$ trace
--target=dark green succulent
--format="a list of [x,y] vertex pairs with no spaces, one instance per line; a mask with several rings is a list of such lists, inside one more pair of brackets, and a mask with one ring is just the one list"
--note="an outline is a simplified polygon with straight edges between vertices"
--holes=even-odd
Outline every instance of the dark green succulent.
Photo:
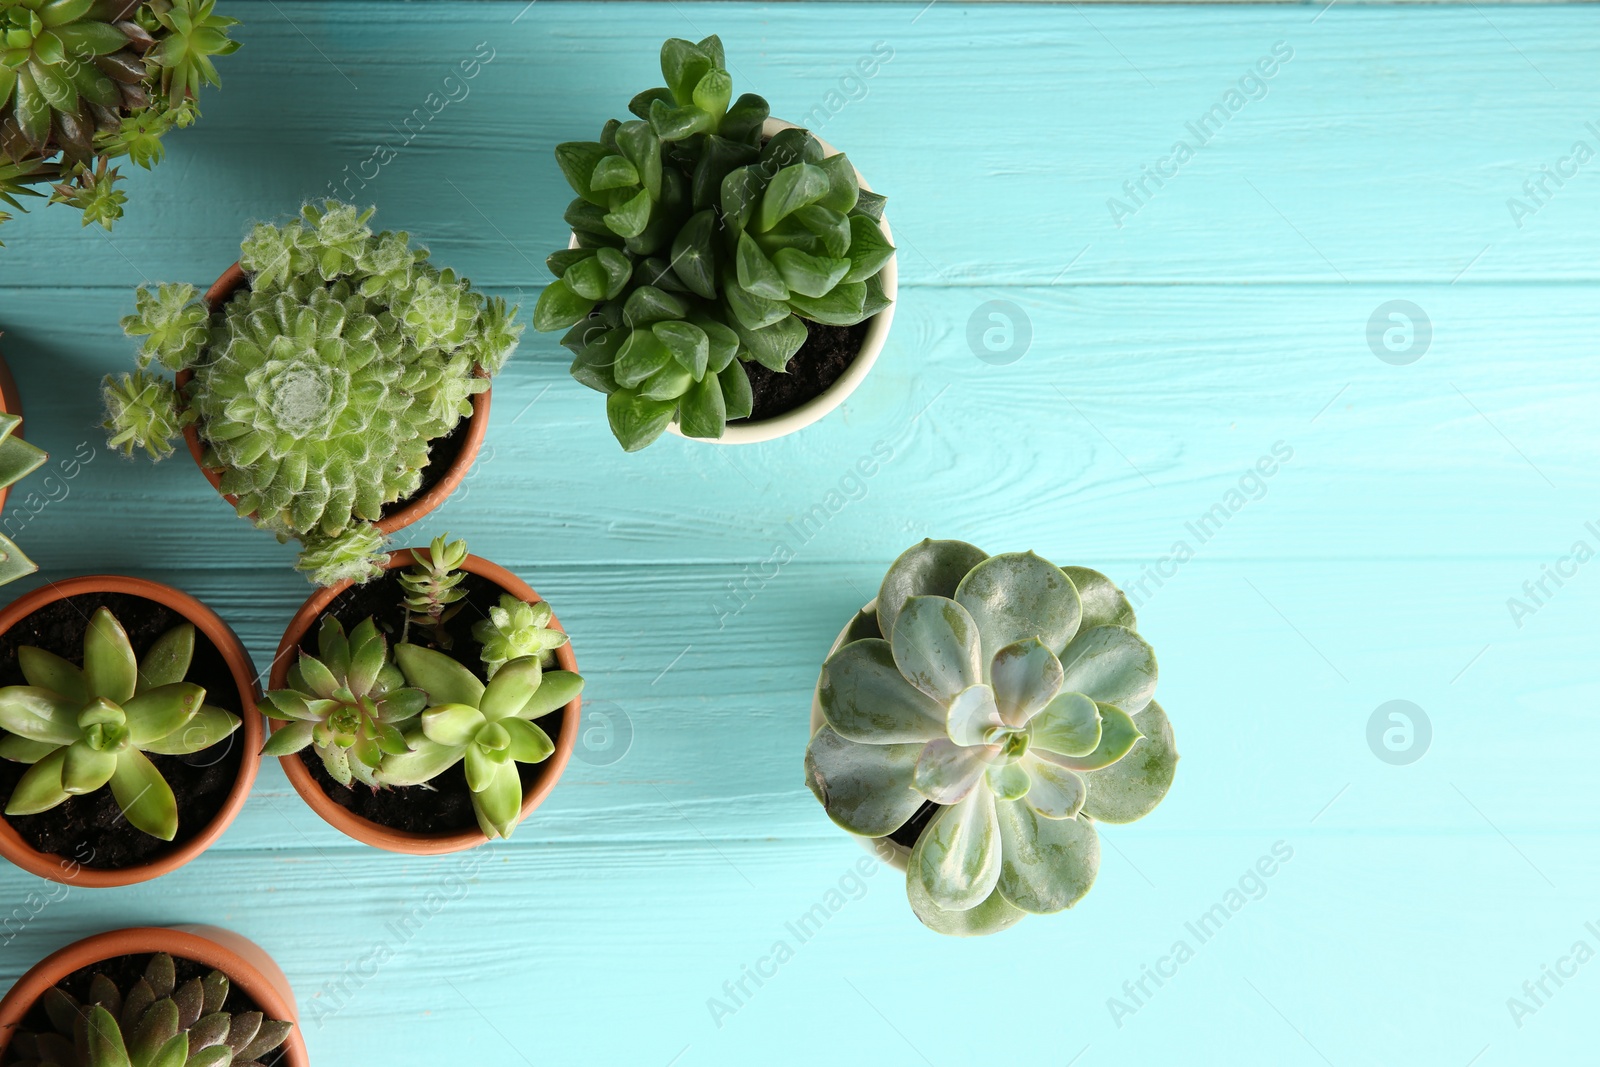
[[163,159],[162,137],[169,129],[190,125],[198,116],[196,101],[202,84],[220,84],[211,56],[233,53],[240,45],[226,36],[237,20],[215,14],[216,0],[5,0],[0,5],[0,201],[21,209],[17,196],[45,194],[35,186],[52,186],[51,202],[72,204],[82,212],[85,225],[96,221],[108,229],[121,214],[125,195],[114,188],[121,175],[108,161],[125,156],[146,169]]
[[230,989],[229,978],[218,970],[178,986],[174,959],[165,953],[152,956],[142,977],[125,992],[103,974],[94,975],[83,1003],[56,986],[45,992],[40,1001],[54,1029],[47,1032],[19,1031],[11,1046],[13,1067],[256,1067],[282,1045],[294,1028],[291,1022],[266,1019],[260,1011],[230,1013],[224,1010]]
[[810,132],[792,126],[767,137],[768,101],[749,93],[734,101],[721,41],[713,35],[698,43],[669,39],[660,52],[666,86],[640,92],[629,105],[635,120],[607,122],[597,142],[567,142],[556,147],[557,161],[577,195],[565,214],[579,247],[555,252],[546,262],[557,279],[544,289],[533,315],[537,330],[569,329],[562,343],[577,355],[570,371],[578,381],[606,394],[610,427],[626,451],[644,448],[674,422],[690,437],[721,438],[727,420],[749,416],[753,397],[743,363],[752,359],[780,373],[808,338],[808,322],[845,326],[859,323],[889,306],[880,275],[894,253],[880,226],[885,198],[860,188],[855,170],[843,154],[828,156]]

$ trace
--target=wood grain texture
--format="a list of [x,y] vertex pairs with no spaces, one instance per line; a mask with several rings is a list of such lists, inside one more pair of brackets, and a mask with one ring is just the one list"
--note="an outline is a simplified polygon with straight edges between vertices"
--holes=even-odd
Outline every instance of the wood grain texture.
[[[404,123],[484,41],[495,56],[354,195],[488,289],[532,304],[567,200],[550,148],[591,133],[648,82],[661,37],[721,33],[738,81],[793,120],[824,107],[821,131],[890,196],[904,286],[894,334],[871,377],[840,411],[793,438],[735,450],[672,439],[626,457],[552,338],[530,335],[500,380],[486,449],[462,492],[402,542],[450,530],[539,589],[572,633],[591,708],[631,727],[631,746],[612,762],[599,734],[515,840],[466,858],[408,859],[362,850],[318,821],[269,766],[237,825],[200,861],[158,884],[102,893],[75,890],[24,921],[47,885],[0,870],[0,983],[67,939],[126,922],[216,921],[260,940],[294,981],[317,1063],[968,1064],[992,1060],[997,1040],[1044,1064],[1497,1064],[1585,1062],[1597,976],[1587,966],[1533,1003],[1521,988],[1583,941],[1600,950],[1593,753],[1600,741],[1593,656],[1600,562],[1545,580],[1579,539],[1600,550],[1594,347],[1598,161],[1589,161],[1517,225],[1506,203],[1600,124],[1591,92],[1600,14],[1594,7],[1185,6],[237,3],[244,47],[160,169],[129,179],[130,214],[108,238],[55,208],[6,225],[0,263],[0,344],[27,398],[27,435],[60,458],[95,449],[78,476],[14,494],[5,517],[50,578],[107,569],[171,580],[218,608],[263,667],[307,585],[289,569],[293,552],[233,517],[183,455],[156,467],[106,453],[94,382],[130,362],[118,325],[140,280],[207,282],[232,260],[249,220],[279,216],[406,137]],[[935,938],[912,920],[899,883],[829,825],[799,779],[810,690],[821,655],[899,549],[928,534],[1099,567],[1135,594],[1184,757],[1172,795],[1148,820],[1108,830],[1100,885],[1074,912],[972,945]],[[1294,56],[1118,228],[1106,207],[1281,40]],[[1423,760],[1393,767],[1368,749],[1368,718],[1394,698],[1424,708],[1434,736]],[[1414,364],[1382,362],[1368,339],[1373,312],[1394,299],[1422,308],[1432,339]],[[978,358],[992,300],[1032,337],[1015,363]],[[880,41],[894,56],[849,100],[847,75]],[[1212,937],[1188,929],[1233,888],[1243,903]],[[833,892],[841,906],[804,940],[788,927]],[[1193,952],[1160,986],[1147,977],[1181,941]],[[1293,854],[1269,879],[1248,876],[1278,841]],[[1537,610],[1516,619],[1507,601],[1543,578]],[[759,988],[744,970],[770,966],[777,941],[793,952]],[[1507,997],[1536,1006],[1516,1024]]]

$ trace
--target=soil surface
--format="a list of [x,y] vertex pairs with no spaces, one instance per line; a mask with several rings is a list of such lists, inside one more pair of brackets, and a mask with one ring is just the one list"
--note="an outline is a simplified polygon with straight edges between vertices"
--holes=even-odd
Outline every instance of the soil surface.
[[[374,790],[362,785],[343,787],[330,776],[312,746],[297,755],[328,798],[358,816],[391,829],[420,834],[448,834],[478,829],[461,762],[426,785]],[[471,636],[472,625],[488,616],[488,609],[497,603],[504,590],[488,579],[468,572],[457,588],[466,591],[461,610],[443,626],[448,648],[428,629],[411,626],[408,641],[440,651],[461,663],[481,679],[484,675],[479,643]],[[336,617],[348,632],[370,616],[395,645],[406,630],[398,568],[368,583],[352,587],[336,597],[322,614]],[[549,760],[539,764],[517,764],[525,795],[548,771]],[[536,721],[558,745],[564,722],[561,708]],[[321,615],[301,641],[300,649],[315,656]]]
[[422,471],[419,489],[409,496],[384,507],[381,514],[386,517],[400,510],[432,489],[455,463],[461,454],[473,416],[469,415],[460,419],[453,430],[445,436],[433,439],[430,443],[428,460]]
[[[89,986],[94,975],[101,974],[111,980],[125,996],[143,975],[153,954],[136,954],[112,958],[74,972],[57,983],[57,987],[82,1002],[88,997]],[[223,1010],[235,1015],[262,1009],[234,983],[230,979],[230,988]],[[22,1020],[22,1032],[53,1033],[55,1029],[42,1005],[36,1004]],[[178,986],[196,978],[202,978],[211,971],[205,965],[179,957],[174,957],[174,969]],[[282,1047],[263,1061],[263,1067],[273,1067],[282,1061],[284,1054]],[[3,1061],[8,1065],[17,1062],[16,1058],[8,1054]]]
[[[122,869],[147,863],[183,845],[207,827],[223,807],[237,777],[242,760],[242,727],[226,740],[202,752],[186,756],[149,755],[177,797],[180,829],[171,844],[129,826],[109,787],[71,799],[48,811],[26,816],[3,816],[32,848],[94,869]],[[17,656],[20,645],[35,645],[81,666],[83,639],[92,613],[101,606],[108,608],[127,631],[134,653],[141,658],[160,636],[186,620],[177,612],[153,600],[124,593],[98,592],[66,597],[38,610],[0,637],[0,686],[26,684]],[[197,627],[193,658],[187,680],[206,688],[206,702],[242,716],[243,710],[235,680],[220,652]],[[0,759],[0,797],[7,797],[29,767]]]
[[808,331],[808,338],[791,358],[784,373],[778,373],[753,360],[745,363],[753,394],[752,414],[748,419],[730,420],[732,426],[767,419],[787,413],[824,392],[845,372],[857,356],[873,318],[848,327],[826,325],[804,320]]

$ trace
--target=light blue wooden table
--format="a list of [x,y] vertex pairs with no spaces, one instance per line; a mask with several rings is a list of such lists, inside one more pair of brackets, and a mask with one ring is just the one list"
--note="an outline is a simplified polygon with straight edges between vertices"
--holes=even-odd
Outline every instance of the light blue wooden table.
[[[550,149],[593,132],[650,83],[662,37],[722,35],[739,89],[763,92],[781,117],[812,120],[885,193],[900,246],[901,306],[884,359],[843,409],[796,437],[736,451],[673,439],[626,457],[552,338],[530,334],[495,390],[494,422],[472,481],[406,542],[448,530],[527,578],[562,614],[598,710],[632,726],[630,748],[590,751],[510,844],[464,858],[410,860],[359,848],[318,821],[272,765],[222,843],[180,874],[137,889],[72,893],[0,947],[0,983],[80,934],[134,922],[214,921],[258,939],[288,970],[318,1064],[972,1065],[1014,1049],[1035,1064],[1543,1064],[1592,1062],[1600,963],[1577,964],[1575,942],[1600,951],[1596,645],[1600,563],[1576,563],[1600,546],[1596,235],[1600,233],[1600,10],[1585,7],[804,5],[280,2],[234,3],[244,45],[163,167],[129,180],[130,212],[110,238],[53,209],[6,226],[0,261],[0,342],[26,394],[28,436],[62,456],[87,440],[98,455],[21,535],[49,577],[112,569],[172,580],[216,605],[263,665],[306,588],[285,548],[233,518],[184,458],[157,468],[108,456],[97,430],[97,379],[130,357],[116,324],[139,280],[207,282],[229,263],[250,220],[281,215],[350,173],[372,176],[355,195],[490,290],[533,302],[568,199]],[[1075,910],[976,943],[945,940],[919,927],[892,872],[853,880],[860,850],[829,824],[800,780],[810,689],[825,648],[900,549],[929,534],[1101,568],[1135,592],[1184,759],[1168,801],[1143,823],[1109,830],[1098,886]],[[794,954],[730,1015],[707,1008],[781,940]],[[734,614],[722,595],[788,541],[795,555]],[[1369,720],[1389,700],[1413,702],[1412,729],[1369,744]],[[786,925],[842,887],[846,902],[803,944]],[[1203,940],[1189,926],[1241,887],[1226,921]],[[851,481],[855,460],[877,448],[893,454],[871,480]],[[481,45],[493,57],[465,84],[444,79]],[[787,525],[821,503],[828,521],[802,542]],[[425,123],[406,123],[431,93],[458,97]],[[850,75],[876,47],[893,53],[869,81]],[[37,883],[0,870],[6,907]],[[1269,879],[1246,877],[1272,851],[1292,854]],[[1249,474],[1278,449],[1270,479]]]

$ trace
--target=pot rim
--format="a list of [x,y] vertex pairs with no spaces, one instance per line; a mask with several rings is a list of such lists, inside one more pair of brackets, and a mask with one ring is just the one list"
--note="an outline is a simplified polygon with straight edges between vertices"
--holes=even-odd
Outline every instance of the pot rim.
[[[683,434],[675,420],[667,427],[667,432],[678,437],[709,445],[741,445],[761,443],[794,433],[823,418],[837,407],[861,385],[877,360],[886,342],[898,302],[898,254],[897,250],[882,269],[881,280],[890,304],[871,319],[857,355],[841,376],[820,394],[788,411],[770,418],[727,425],[721,438],[698,438]],[[763,124],[763,134],[769,138],[782,130],[800,127],[785,120],[769,117]],[[812,132],[826,157],[840,154],[838,149]],[[893,244],[893,235],[886,214],[878,225],[886,240]],[[872,191],[866,179],[856,170],[857,179],[861,188]],[[571,236],[568,248],[577,248],[576,234]]]
[[[843,831],[870,853],[883,862],[900,871],[905,871],[908,867],[911,848],[895,841],[887,836],[875,838]],[[826,722],[820,699],[820,668],[818,682],[814,687],[808,739],[816,734]],[[853,618],[841,630],[830,647],[826,658],[831,658],[843,645],[853,622]],[[861,612],[875,610],[878,601],[876,596],[862,608]]]
[[[461,484],[475,461],[487,433],[492,387],[472,396],[473,413],[467,418],[466,433],[459,453],[437,482],[416,494],[401,506],[388,510],[374,525],[383,534],[388,535],[415,523],[440,507]],[[210,484],[231,505],[237,508],[238,498],[221,490],[222,470],[208,467],[203,462],[204,449],[201,443],[197,424],[192,422],[183,428],[184,439],[192,459]],[[204,299],[213,312],[248,282],[248,276],[236,261],[207,289]],[[175,384],[181,391],[193,380],[193,371],[186,369],[175,374]],[[477,376],[488,378],[479,370]]]
[[292,988],[280,967],[263,949],[233,931],[202,925],[169,927],[134,927],[108,931],[83,938],[59,949],[35,963],[0,1000],[0,1053],[4,1052],[41,995],[76,970],[116,957],[164,952],[222,972],[269,1017],[296,1024],[284,1044],[284,1067],[310,1067]]
[[36,851],[7,820],[0,816],[0,854],[17,866],[40,877],[63,884],[99,888],[131,885],[162,877],[194,860],[221,836],[242,810],[258,772],[264,735],[257,709],[258,684],[252,663],[242,643],[228,624],[202,601],[174,587],[142,578],[102,574],[80,576],[46,584],[20,597],[0,611],[0,635],[6,632],[39,610],[59,600],[88,592],[114,592],[137,596],[169,607],[195,626],[222,655],[234,679],[240,700],[240,727],[233,735],[243,746],[239,770],[222,808],[199,833],[146,863],[115,869],[90,868],[69,857]]
[[[295,791],[326,823],[355,840],[386,851],[411,855],[439,855],[465,851],[489,842],[479,828],[442,834],[428,834],[398,830],[370,821],[342,807],[327,796],[296,753],[277,758]],[[298,609],[285,630],[272,662],[269,689],[284,688],[292,655],[331,602],[354,583],[347,581],[317,590]],[[574,749],[580,726],[582,695],[578,695],[562,709],[562,725],[554,753],[540,766],[546,768],[536,783],[524,791],[519,825],[544,801],[563,775]],[[531,604],[544,599],[516,574],[488,560],[468,554],[460,569],[489,579],[506,592]],[[554,651],[561,669],[577,673],[577,663],[570,641]],[[390,551],[386,571],[410,565],[415,559],[413,548]],[[553,612],[550,627],[566,632]],[[274,733],[286,723],[271,719],[270,728]]]

